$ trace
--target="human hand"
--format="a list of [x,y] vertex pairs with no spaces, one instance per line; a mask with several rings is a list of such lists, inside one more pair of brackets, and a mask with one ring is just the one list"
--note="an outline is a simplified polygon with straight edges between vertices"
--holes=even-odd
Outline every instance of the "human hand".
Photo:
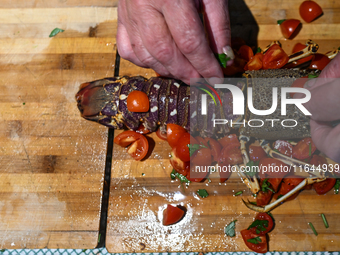
[[[162,76],[173,77],[181,80],[188,84],[190,83],[190,78],[198,78],[202,77],[207,78],[210,83],[216,83],[216,78],[223,78],[223,74],[220,66],[214,55],[213,51],[220,54],[225,52],[231,59],[235,58],[230,46],[230,27],[227,0],[188,0],[184,1],[176,0],[163,1],[155,0],[120,0],[118,6],[118,19],[117,42],[118,51],[122,58],[126,59],[142,67],[148,67],[153,69]],[[210,41],[210,45],[206,38],[203,25],[199,17],[198,10],[201,3],[205,11],[205,21]],[[227,65],[231,65],[233,61],[228,61]]]
[[305,84],[305,88],[309,89],[311,93],[311,100],[303,105],[307,108],[312,115],[310,122],[312,139],[318,149],[324,153],[333,160],[340,163],[340,124],[333,128],[330,122],[340,119],[340,54],[338,54],[325,68],[317,79],[312,79]]

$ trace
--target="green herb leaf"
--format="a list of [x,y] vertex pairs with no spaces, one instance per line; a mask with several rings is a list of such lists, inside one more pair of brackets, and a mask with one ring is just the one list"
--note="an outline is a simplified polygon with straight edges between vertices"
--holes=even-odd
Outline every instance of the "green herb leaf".
[[25,105],[25,102],[23,102],[23,105]]
[[270,188],[270,183],[268,182],[268,178],[264,180],[261,186],[261,189],[262,191],[267,193],[268,191],[269,190],[273,192],[274,194],[275,192],[274,190]]
[[170,178],[173,180],[177,178],[179,179],[181,183],[190,183],[190,181],[183,175],[177,172],[176,171],[174,168],[170,174]]
[[82,252],[86,252],[87,250],[88,249],[83,249]]
[[281,19],[283,20],[279,20],[278,19],[277,24],[281,25],[286,19]]
[[244,193],[242,192],[244,191],[239,191],[235,193],[234,196],[238,196]]
[[[250,171],[245,173],[247,174],[247,175],[252,177],[256,175],[257,172],[251,169],[255,166],[258,166],[259,165],[259,161],[253,162],[255,161],[250,161],[245,165],[249,167]],[[254,169],[256,169],[255,167]]]
[[208,148],[202,144],[188,144],[187,147],[188,145],[190,157],[194,154],[193,153],[202,148]]
[[98,238],[98,243],[100,243],[101,237],[101,233],[99,233]]
[[52,30],[49,36],[49,37],[53,37],[57,35],[57,34],[65,31],[65,30],[58,28],[56,28]]
[[234,237],[236,235],[235,232],[235,224],[237,220],[235,220],[231,222],[225,227],[224,231],[227,236]]
[[252,228],[256,228],[256,233],[258,234],[262,231],[266,231],[268,226],[268,220],[255,220],[248,228],[248,230]]
[[197,190],[197,193],[200,197],[205,198],[209,196],[208,192],[204,189],[201,189]]
[[324,214],[322,212],[321,216],[325,226],[325,228],[329,228],[329,226],[326,218]]
[[258,46],[256,53],[261,53],[262,51],[263,50],[259,47]]
[[255,244],[257,244],[261,243],[261,238],[259,237],[254,237],[256,238],[248,239],[247,242]]
[[253,201],[250,201],[251,204],[256,205],[257,205],[257,203]]
[[145,176],[145,173],[142,173],[142,176]]
[[175,169],[174,168],[170,174],[170,178],[173,180],[177,179],[176,178],[177,171],[176,173]]
[[222,67],[226,68],[227,63],[230,59],[230,57],[227,57],[227,55],[223,53],[221,54],[216,54],[216,58],[218,59],[220,64]]
[[308,77],[308,79],[318,78],[319,74],[309,74]]
[[310,221],[308,224],[312,230],[316,237],[318,234],[313,225]]
[[338,194],[339,193],[340,183],[340,179],[337,179],[335,185],[334,186],[334,190],[335,194]]

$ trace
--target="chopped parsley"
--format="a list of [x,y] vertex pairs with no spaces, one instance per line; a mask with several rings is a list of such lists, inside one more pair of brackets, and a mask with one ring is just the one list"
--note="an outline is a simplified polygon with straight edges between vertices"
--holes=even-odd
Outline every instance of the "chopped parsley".
[[238,196],[244,193],[242,192],[244,191],[239,191],[235,193],[234,196]]
[[262,51],[260,47],[258,47],[256,53],[261,53]]
[[263,182],[261,186],[261,189],[262,191],[267,193],[268,191],[269,190],[273,192],[274,194],[275,192],[274,190],[270,188],[270,183],[268,182],[268,178],[266,178]]
[[340,179],[337,179],[335,184],[334,187],[334,193],[337,194],[339,193],[340,183]]
[[235,220],[231,222],[225,227],[224,231],[227,236],[234,237],[235,235],[235,224],[237,220]]
[[248,230],[252,228],[255,228],[256,234],[260,234],[260,232],[265,231],[267,230],[268,224],[268,220],[255,220],[248,228]]
[[222,67],[226,68],[227,64],[227,63],[230,59],[230,57],[227,57],[227,55],[223,53],[221,54],[216,54],[216,58],[220,61],[219,62]]
[[209,196],[208,192],[204,189],[199,189],[198,188],[197,193],[200,197],[205,198]]
[[23,102],[23,105],[25,105],[25,102]]
[[255,167],[254,169],[254,166],[258,166],[259,165],[259,161],[253,162],[255,161],[249,161],[246,165],[248,168],[249,166],[250,171],[245,173],[247,174],[247,175],[251,177],[255,176],[256,174],[256,170],[254,170],[258,168]]
[[49,37],[53,37],[57,35],[57,34],[65,31],[65,30],[58,28],[56,28],[52,30],[49,36]]
[[188,145],[190,157],[198,150],[202,148],[208,148],[202,144],[188,144],[187,147]]
[[190,183],[190,181],[183,175],[175,171],[175,170],[174,168],[170,174],[170,178],[173,180],[177,178],[179,179],[181,183]]
[[308,79],[311,79],[316,78],[320,75],[318,74],[309,74],[308,77]]
[[277,23],[279,25],[280,25],[287,19],[280,19],[282,20],[278,20]]
[[256,238],[248,239],[247,238],[247,242],[255,244],[257,244],[261,243],[261,238],[259,237],[254,237]]

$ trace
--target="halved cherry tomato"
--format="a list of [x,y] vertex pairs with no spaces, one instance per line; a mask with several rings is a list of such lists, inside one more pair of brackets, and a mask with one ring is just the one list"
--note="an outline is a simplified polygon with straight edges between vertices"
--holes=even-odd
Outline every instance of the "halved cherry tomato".
[[187,176],[189,172],[190,168],[190,163],[188,162],[184,162],[178,157],[176,152],[176,148],[173,148],[171,152],[171,155],[170,162],[173,168],[179,173],[185,176]]
[[229,144],[234,144],[236,148],[237,147],[241,146],[240,145],[240,143],[237,136],[235,135],[237,134],[231,134],[229,135],[224,137],[217,141],[222,145],[220,146],[225,147],[231,145]]
[[313,155],[313,156],[309,163],[315,166],[322,168],[323,165],[327,164],[327,161],[325,157],[318,155]]
[[268,178],[268,181],[271,185],[272,188],[276,193],[279,189],[279,187],[281,183],[283,178]]
[[227,146],[222,149],[221,152],[219,159],[219,163],[226,166],[231,165],[241,164],[243,161],[241,152],[240,148],[231,146]]
[[211,150],[211,154],[213,158],[213,161],[218,161],[219,157],[222,147],[219,142],[212,138],[206,137],[204,139],[207,145]]
[[297,29],[301,23],[299,20],[295,19],[287,19],[280,23],[280,27],[282,34],[286,39],[290,39],[290,38],[295,36],[296,35],[298,31]]
[[251,57],[249,61],[244,68],[244,70],[248,70],[252,71],[254,70],[258,70],[262,69],[263,65],[263,53],[259,52],[260,53],[256,53],[253,57]]
[[196,171],[196,165],[190,164],[190,169],[187,176],[186,176],[189,181],[194,182],[200,182],[204,180],[208,175],[209,174],[208,172],[200,171]]
[[176,146],[176,148],[177,154],[180,159],[185,162],[188,161],[190,161],[189,145],[192,144],[197,143],[196,139],[191,136],[190,133],[186,132],[180,137]]
[[196,166],[210,166],[212,162],[212,158],[211,151],[209,148],[202,148],[193,153],[190,160],[190,163]]
[[[225,171],[219,171],[220,181],[222,183],[226,181],[230,176],[232,172],[233,171],[229,171],[227,170]],[[223,165],[220,166],[223,167]]]
[[327,179],[321,182],[313,183],[313,187],[317,194],[321,195],[325,194],[333,188],[336,182],[336,179],[334,178],[327,178]]
[[226,76],[234,76],[235,74],[242,73],[244,72],[244,68],[247,62],[243,59],[239,57],[236,55],[232,65],[225,68],[222,68],[223,74]]
[[174,224],[178,222],[182,219],[185,214],[184,210],[183,210],[176,206],[177,207],[168,204],[166,209],[163,212],[163,225],[166,226]]
[[[278,199],[279,196],[282,196],[286,194],[293,189],[305,179],[294,175],[292,175],[283,179],[281,185],[279,192],[275,193],[274,196],[275,199]],[[293,195],[289,197],[289,198],[285,200],[288,201],[295,199],[298,196],[299,192],[298,192]]]
[[159,127],[158,130],[157,129],[156,134],[158,137],[159,138],[162,140],[168,141],[167,140],[167,134],[165,131],[164,133],[162,132],[161,131]]
[[133,131],[125,131],[117,135],[114,139],[114,143],[115,143],[123,147],[125,147],[129,146],[127,151],[134,159],[138,161],[142,159],[146,156],[147,153],[149,148],[149,144],[146,138],[141,134],[139,134]]
[[278,69],[282,67],[288,62],[289,58],[288,56],[280,46],[276,44],[273,44],[265,53],[263,59],[263,69]]
[[259,166],[260,171],[265,173],[266,176],[278,178],[282,178],[288,174],[290,170],[290,166],[276,159],[272,158],[264,158],[262,159],[261,160]]
[[311,63],[309,67],[310,69],[314,69],[323,70],[331,61],[326,55],[318,53],[316,53],[315,55],[314,53],[314,58]]
[[302,159],[300,160],[306,159],[312,156],[316,149],[316,147],[313,142],[311,138],[305,138],[301,140],[293,147],[293,152],[292,156],[297,159]]
[[128,96],[126,101],[127,105],[127,109],[131,112],[145,112],[149,111],[149,99],[146,93],[142,91],[133,90],[135,91],[130,92]]
[[252,50],[249,46],[245,45],[243,45],[239,48],[238,53],[242,59],[247,60],[245,61],[249,61],[254,55],[254,54]]
[[138,133],[142,134],[146,134],[150,133],[150,130],[146,129],[142,123],[136,131]]
[[264,235],[271,231],[273,229],[274,225],[273,219],[269,214],[262,212],[263,213],[258,213],[255,218],[255,220],[263,220],[267,221],[267,224],[261,226],[266,229],[265,230],[260,227],[257,228],[255,227],[249,229],[253,234]]
[[266,191],[268,192],[260,191],[258,192],[256,198],[256,204],[259,206],[264,206],[269,204],[273,194],[273,192],[269,190]]
[[288,156],[288,157],[292,157],[293,149],[293,145],[287,141],[283,140],[276,140],[272,148],[277,150],[281,153]]
[[167,133],[166,131],[167,140],[170,146],[173,148],[177,145],[179,139],[183,134],[187,132],[184,128],[176,124],[167,124]]
[[254,161],[258,161],[267,156],[266,152],[265,152],[261,146],[250,145],[249,148],[249,156],[250,160]]
[[199,136],[196,136],[195,139],[197,140],[198,144],[202,145],[206,147],[208,147],[208,146],[205,139]]
[[[304,76],[304,77],[296,79],[291,86],[291,87],[302,88],[303,88],[305,84],[308,80],[308,76]],[[295,93],[290,93],[291,98],[293,98]]]
[[[259,253],[266,253],[268,250],[267,240],[267,236],[266,235],[262,236],[255,234],[253,234],[250,230],[244,229],[246,230],[242,230],[241,233],[243,239],[247,247],[253,251]],[[248,240],[253,239],[258,237],[260,240],[261,241],[256,244],[248,241]]]
[[308,23],[312,22],[314,20],[321,15],[322,15],[323,12],[321,7],[315,2],[310,0],[302,2],[302,3],[299,8],[300,15],[302,19]]

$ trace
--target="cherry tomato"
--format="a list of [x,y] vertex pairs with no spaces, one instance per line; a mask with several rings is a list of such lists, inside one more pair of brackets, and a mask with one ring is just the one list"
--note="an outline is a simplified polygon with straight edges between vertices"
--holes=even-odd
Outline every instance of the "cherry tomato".
[[262,159],[263,158],[267,157],[267,155],[266,153],[261,146],[250,145],[249,148],[249,156],[250,160],[254,161],[258,161]]
[[183,218],[185,214],[184,210],[183,210],[176,206],[177,207],[168,204],[166,209],[163,212],[163,225],[166,226],[174,224],[178,222]]
[[131,112],[145,112],[149,111],[149,99],[146,93],[145,93],[141,91],[133,90],[135,91],[130,92],[127,98],[127,102],[126,100],[127,105],[127,109]]
[[264,55],[263,60],[263,69],[278,69],[284,66],[288,62],[289,58],[288,56],[280,46],[276,44],[274,44],[268,49]]
[[176,148],[173,148],[171,152],[171,154],[170,163],[175,170],[179,173],[185,176],[187,176],[189,172],[190,168],[190,163],[188,162],[184,162],[178,157],[176,152]]
[[123,147],[125,147],[129,146],[127,150],[127,151],[134,159],[138,161],[142,159],[146,156],[147,153],[149,148],[149,144],[147,140],[144,136],[133,131],[125,131],[117,135],[114,139],[114,143],[115,143]]
[[210,166],[212,162],[212,158],[211,151],[209,148],[203,148],[198,150],[191,156],[190,163],[196,166]]
[[301,140],[293,147],[293,152],[292,156],[297,159],[304,160],[302,159],[306,159],[312,156],[316,149],[316,147],[313,142],[311,138],[305,138]]
[[[279,196],[282,196],[286,194],[293,189],[305,179],[294,175],[292,175],[283,179],[281,185],[279,192],[278,192],[274,194],[274,198],[278,199]],[[288,201],[295,199],[298,196],[299,192],[298,192],[293,195],[289,197],[289,198],[285,200]]]
[[311,63],[309,67],[311,69],[315,69],[322,70],[329,64],[331,60],[325,55],[324,54],[316,53],[315,55],[314,53],[314,58]]
[[322,168],[323,165],[327,165],[327,161],[325,157],[318,155],[313,155],[313,156],[309,163],[315,166]]
[[167,124],[167,133],[166,131],[167,140],[170,146],[173,148],[177,145],[179,139],[183,134],[187,132],[184,128],[176,124]]
[[272,188],[276,193],[279,189],[279,187],[281,183],[283,178],[268,178],[268,181],[271,185]]
[[[268,250],[267,240],[267,236],[266,235],[262,236],[255,234],[254,234],[249,230],[245,229],[240,232],[245,243],[248,248],[255,252],[260,253],[266,253]],[[253,239],[259,237],[261,241],[256,244],[248,241],[249,239]]]
[[278,178],[282,178],[288,174],[290,170],[290,166],[289,166],[282,162],[276,159],[272,158],[262,158],[259,165],[261,173],[262,171],[265,172],[266,176]]
[[295,19],[286,19],[288,20],[284,20],[281,24],[280,22],[280,28],[283,36],[287,39],[288,39],[295,36],[297,31],[297,29],[301,23],[299,20]]
[[269,190],[266,191],[268,192],[260,191],[258,192],[256,198],[256,204],[259,206],[264,206],[270,203],[270,201],[272,197],[273,192]]
[[334,178],[327,178],[327,179],[321,182],[315,183],[313,183],[313,187],[317,194],[321,195],[325,194],[333,188],[336,182],[336,179]]
[[149,130],[145,128],[143,124],[142,123],[136,131],[138,133],[143,134],[147,134],[151,132]]
[[234,144],[236,148],[237,147],[240,147],[240,143],[237,136],[235,135],[237,134],[231,134],[229,135],[224,137],[217,141],[222,145],[220,146],[225,147],[231,145],[229,144]]
[[219,156],[221,152],[222,147],[219,142],[212,138],[206,137],[204,139],[207,145],[211,150],[211,154],[213,158],[213,161],[218,161],[219,157]]
[[235,74],[242,73],[244,72],[244,68],[247,63],[247,61],[237,56],[236,55],[232,65],[225,68],[222,68],[223,74],[226,76],[234,76]]
[[[308,76],[304,76],[304,77],[296,79],[291,86],[291,87],[302,88],[303,88],[305,84],[308,80]],[[293,98],[295,93],[290,93],[291,98]]]
[[156,134],[158,137],[159,138],[162,140],[168,141],[167,140],[167,133],[161,132],[160,127],[156,132]]
[[253,58],[254,54],[252,50],[249,46],[245,45],[243,45],[239,48],[238,53],[242,59],[246,60],[248,62],[251,58],[252,56]]
[[[219,171],[220,181],[222,183],[226,181],[230,176],[232,172],[231,171],[227,171],[227,170],[225,171]],[[224,165],[220,166],[223,167],[223,166]]]
[[279,151],[281,153],[289,157],[292,157],[293,147],[294,146],[287,141],[283,140],[276,140],[273,146],[273,149],[275,149]]
[[222,149],[219,159],[219,163],[226,166],[230,165],[234,165],[243,163],[242,155],[241,152],[240,148],[236,147],[228,146]]
[[186,176],[189,181],[194,182],[200,182],[204,180],[207,177],[208,173],[209,172],[200,171],[202,172],[197,171],[196,173],[196,166],[192,164],[190,164],[190,169],[187,176]]
[[244,68],[244,70],[248,70],[252,71],[254,70],[258,70],[262,69],[263,65],[263,53],[257,53],[252,57],[251,57],[249,61]]
[[253,234],[264,235],[271,231],[273,229],[274,225],[273,219],[269,214],[262,212],[263,213],[258,213],[255,218],[255,220],[263,220],[267,221],[267,224],[265,225],[261,225],[266,229],[262,229],[261,227],[254,227],[249,229]]
[[322,15],[323,12],[322,9],[316,2],[308,0],[308,1],[303,1],[299,8],[299,12],[302,19],[308,23],[312,22],[314,20],[318,17]]
[[193,144],[198,142],[187,132],[183,134],[179,139],[176,146],[176,150],[179,158],[183,161],[186,162],[186,161],[190,161],[190,156],[189,149],[188,145]]
[[208,147],[207,143],[204,138],[203,138],[199,136],[195,137],[196,141],[197,139],[198,144]]

